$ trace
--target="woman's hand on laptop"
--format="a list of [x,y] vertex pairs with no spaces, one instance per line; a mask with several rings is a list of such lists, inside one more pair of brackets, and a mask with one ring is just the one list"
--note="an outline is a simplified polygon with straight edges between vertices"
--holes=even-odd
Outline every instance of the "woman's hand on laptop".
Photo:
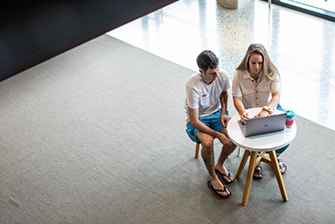
[[257,113],[259,114],[255,116],[256,118],[256,116],[259,117],[265,117],[270,116],[270,114],[267,110],[263,110],[259,113]]
[[248,114],[245,110],[241,115],[240,113],[241,120],[243,124],[245,124],[249,118]]

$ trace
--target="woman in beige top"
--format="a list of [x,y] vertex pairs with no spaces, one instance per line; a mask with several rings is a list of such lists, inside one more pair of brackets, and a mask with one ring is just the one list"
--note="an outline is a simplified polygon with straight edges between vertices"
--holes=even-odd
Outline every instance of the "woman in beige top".
[[[249,119],[249,115],[245,110],[249,108],[262,107],[258,115],[258,116],[263,117],[268,116],[276,109],[282,110],[282,109],[279,103],[281,94],[281,85],[279,71],[270,59],[266,50],[262,44],[251,44],[248,49],[242,61],[235,71],[232,86],[233,101],[236,109],[240,115],[241,119],[244,123]],[[285,173],[287,169],[287,164],[278,157],[290,146],[288,145],[280,149],[276,150],[281,172]],[[258,179],[262,178],[262,169],[260,163],[255,169],[254,174],[254,178]]]

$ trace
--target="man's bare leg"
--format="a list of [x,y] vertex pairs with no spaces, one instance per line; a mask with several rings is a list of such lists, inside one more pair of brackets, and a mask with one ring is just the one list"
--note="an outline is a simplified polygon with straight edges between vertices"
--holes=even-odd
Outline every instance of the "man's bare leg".
[[[213,137],[210,135],[203,133],[199,131],[197,134],[198,139],[201,141],[202,145],[201,154],[209,174],[211,183],[214,188],[215,189],[219,189],[224,190],[224,187],[215,172],[214,163],[214,150]],[[218,193],[224,196],[230,195],[230,193],[227,188],[225,192],[220,192]]]
[[[219,157],[216,164],[214,165],[215,169],[219,170],[222,173],[228,176],[229,173],[225,166],[223,165],[225,161],[231,153],[235,150],[236,146],[236,145],[233,144],[231,145],[222,146],[222,149]],[[232,182],[235,178],[232,173],[230,177],[231,178],[225,177],[223,177],[226,181],[228,183]],[[223,128],[220,132],[224,134],[228,137],[227,131],[226,128]]]

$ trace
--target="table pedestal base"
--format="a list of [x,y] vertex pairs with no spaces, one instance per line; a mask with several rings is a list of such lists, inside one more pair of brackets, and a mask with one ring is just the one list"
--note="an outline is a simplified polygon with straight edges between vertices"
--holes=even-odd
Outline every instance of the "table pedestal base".
[[261,154],[257,153],[259,152],[246,150],[245,151],[240,164],[238,170],[236,174],[236,178],[239,178],[244,168],[249,156],[250,156],[250,158],[247,176],[245,186],[242,203],[243,207],[247,204],[250,191],[251,185],[253,179],[253,175],[255,167],[262,161],[272,166],[280,189],[283,200],[287,202],[288,198],[281,173],[280,170],[277,157],[275,151],[264,152]]

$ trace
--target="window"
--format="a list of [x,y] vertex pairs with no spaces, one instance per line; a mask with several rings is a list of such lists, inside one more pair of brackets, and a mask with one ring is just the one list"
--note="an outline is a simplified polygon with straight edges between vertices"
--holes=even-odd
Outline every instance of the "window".
[[316,16],[323,18],[328,20],[335,21],[335,0],[294,0],[296,1],[290,0],[272,0],[272,3],[287,7],[303,12]]

